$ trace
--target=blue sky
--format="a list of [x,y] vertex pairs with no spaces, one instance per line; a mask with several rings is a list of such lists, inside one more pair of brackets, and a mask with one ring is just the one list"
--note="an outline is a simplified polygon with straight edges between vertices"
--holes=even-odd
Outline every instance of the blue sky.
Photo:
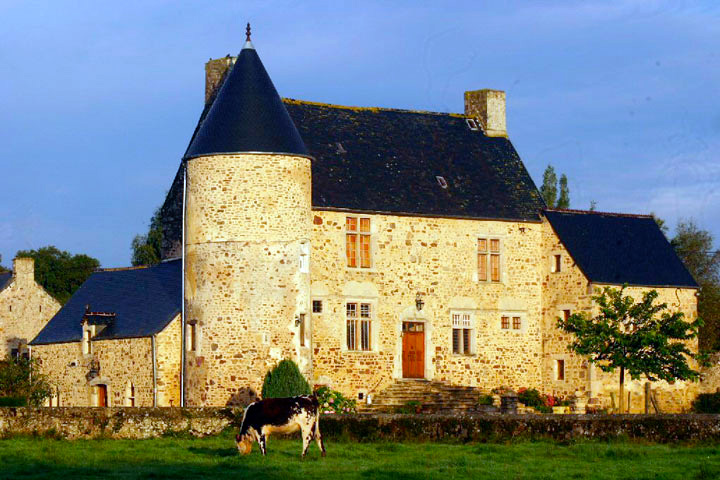
[[584,209],[595,199],[599,210],[659,214],[673,227],[679,218],[693,218],[720,239],[720,9],[714,2],[652,1],[417,2],[185,1],[144,1],[106,2],[89,1],[23,2],[0,1],[0,69],[0,143],[3,153],[0,169],[0,255],[7,266],[17,250],[49,245],[95,256],[107,267],[129,265],[131,239],[145,230],[153,210],[162,203],[202,108],[204,89],[204,61],[237,52],[243,46],[245,21],[253,23],[253,41],[281,96],[338,104],[462,112],[464,90],[493,88],[507,91],[509,135],[537,184],[548,162],[570,177],[571,207]]

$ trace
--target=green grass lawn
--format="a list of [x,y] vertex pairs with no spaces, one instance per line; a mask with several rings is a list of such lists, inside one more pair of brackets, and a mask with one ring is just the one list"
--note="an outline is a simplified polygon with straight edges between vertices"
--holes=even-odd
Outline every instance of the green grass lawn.
[[720,445],[686,446],[649,445],[621,442],[585,442],[563,445],[550,442],[522,442],[505,444],[351,443],[327,441],[327,458],[321,458],[314,443],[306,460],[300,460],[300,440],[271,439],[268,445],[268,457],[262,458],[256,444],[251,456],[239,457],[231,434],[202,439],[168,438],[135,441],[127,440],[86,440],[70,441],[22,437],[0,440],[0,478],[57,478],[61,479],[120,478],[171,478],[216,479],[220,478],[283,479],[342,479],[349,478],[397,480],[431,478],[454,479],[618,479],[653,479],[720,480]]

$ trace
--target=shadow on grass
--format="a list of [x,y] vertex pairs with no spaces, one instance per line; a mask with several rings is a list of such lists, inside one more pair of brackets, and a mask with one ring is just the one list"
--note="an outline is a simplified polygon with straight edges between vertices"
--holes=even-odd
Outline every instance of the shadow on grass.
[[188,451],[194,454],[199,455],[214,457],[228,457],[239,456],[238,448],[217,448],[195,447],[189,447]]

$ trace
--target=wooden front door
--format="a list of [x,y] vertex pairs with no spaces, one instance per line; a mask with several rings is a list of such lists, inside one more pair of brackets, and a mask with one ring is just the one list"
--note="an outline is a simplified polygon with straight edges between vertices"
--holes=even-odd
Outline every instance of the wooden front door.
[[96,386],[97,390],[97,397],[98,401],[97,406],[100,407],[107,407],[107,386],[105,385],[98,385]]
[[403,322],[402,333],[403,346],[402,353],[402,358],[403,378],[424,378],[425,374],[424,365],[425,351],[425,342],[424,323],[418,322]]

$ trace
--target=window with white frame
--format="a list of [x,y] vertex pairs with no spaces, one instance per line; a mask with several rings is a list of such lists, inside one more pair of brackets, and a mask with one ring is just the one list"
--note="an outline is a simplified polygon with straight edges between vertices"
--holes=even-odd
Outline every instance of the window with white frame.
[[474,353],[474,329],[473,320],[471,314],[466,312],[452,312],[452,346],[454,354],[461,354],[468,355]]
[[370,303],[348,302],[346,305],[346,340],[347,350],[358,351],[368,351],[372,350],[372,306]]
[[501,241],[497,238],[480,237],[477,241],[478,278],[479,281],[501,282]]
[[346,219],[346,251],[347,267],[356,268],[370,268],[372,263],[371,258],[371,227],[370,218],[364,217],[354,217],[348,216]]

